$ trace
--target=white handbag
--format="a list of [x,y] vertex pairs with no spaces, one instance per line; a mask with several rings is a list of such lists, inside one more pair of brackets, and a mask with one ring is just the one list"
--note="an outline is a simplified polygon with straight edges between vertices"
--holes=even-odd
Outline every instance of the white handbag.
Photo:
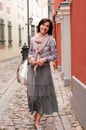
[[17,81],[22,84],[27,85],[27,78],[28,64],[28,60],[27,59],[18,67],[17,74]]

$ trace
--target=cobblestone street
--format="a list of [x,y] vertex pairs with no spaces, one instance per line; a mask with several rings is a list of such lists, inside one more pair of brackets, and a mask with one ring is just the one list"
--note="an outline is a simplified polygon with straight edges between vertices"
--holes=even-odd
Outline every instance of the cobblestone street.
[[[23,85],[20,85],[16,80],[16,72],[17,68],[21,61],[20,58],[18,58],[13,60],[0,63],[0,130],[35,130],[33,118],[29,113],[28,109],[27,98],[27,87]],[[64,87],[63,82],[60,77],[58,71],[54,71],[52,67],[51,68],[52,72],[53,80],[55,87],[56,94],[59,106],[59,114],[55,113],[52,115],[46,116],[45,114],[42,118],[41,123],[44,128],[44,130],[83,130],[80,125],[76,118],[76,117],[72,109],[71,110],[70,99],[70,87]]]

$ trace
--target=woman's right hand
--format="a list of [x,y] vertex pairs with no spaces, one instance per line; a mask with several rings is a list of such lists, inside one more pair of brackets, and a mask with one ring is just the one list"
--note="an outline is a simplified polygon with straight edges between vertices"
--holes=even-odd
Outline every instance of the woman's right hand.
[[30,63],[33,65],[37,64],[34,57],[30,58]]

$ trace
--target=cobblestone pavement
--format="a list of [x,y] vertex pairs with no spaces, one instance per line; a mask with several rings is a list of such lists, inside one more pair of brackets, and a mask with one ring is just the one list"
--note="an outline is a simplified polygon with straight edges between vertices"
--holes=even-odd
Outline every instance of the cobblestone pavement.
[[18,84],[16,80],[16,70],[18,66],[18,65],[20,62],[20,58],[16,58],[18,59],[9,60],[11,61],[0,62],[0,120],[3,112],[6,108],[9,101],[9,100],[17,88],[18,87],[14,87],[19,85],[16,84]]
[[[27,90],[26,86],[18,84],[16,80],[16,71],[18,66],[20,62],[20,59],[15,59],[9,62],[10,61],[7,61],[5,62],[0,64],[0,130],[35,130],[33,118],[29,113],[28,109],[27,98]],[[51,67],[53,79],[54,84],[59,107],[59,114],[55,113],[52,115],[46,116],[45,114],[42,118],[41,123],[44,128],[44,130],[83,130],[80,125],[76,118],[76,117],[72,109],[71,110],[70,99],[70,87],[64,87],[63,83],[64,82],[60,80],[59,73],[58,71],[54,71],[52,67]]]

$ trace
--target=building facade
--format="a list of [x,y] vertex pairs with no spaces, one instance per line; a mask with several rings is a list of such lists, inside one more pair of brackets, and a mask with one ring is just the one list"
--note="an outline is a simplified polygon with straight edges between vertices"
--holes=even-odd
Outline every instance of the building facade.
[[54,16],[55,28],[54,26],[55,32],[55,36],[57,43],[58,53],[58,57],[59,69],[61,70],[63,79],[64,81],[64,86],[71,86],[71,103],[74,110],[76,114],[79,121],[84,129],[86,129],[86,102],[85,104],[86,98],[86,59],[85,51],[86,45],[86,28],[85,30],[86,24],[86,14],[85,16],[86,8],[86,1],[82,1],[78,0],[79,1],[73,0],[68,0],[64,1],[60,0],[54,0]]
[[[21,56],[21,49],[25,42],[28,46],[28,32],[29,34],[29,38],[35,35],[36,31],[37,31],[37,27],[38,23],[42,17],[43,18],[48,17],[48,2],[47,0],[41,1],[43,0],[0,0],[0,61],[1,61],[18,56]],[[29,29],[28,27],[29,24]]]
[[4,61],[3,60],[18,56],[19,55],[20,55],[21,46],[22,46],[24,42],[27,42],[27,2],[23,0],[0,0],[0,61]]
[[30,25],[30,31],[29,29],[30,33],[30,37],[34,36],[37,30],[37,26],[39,22],[42,18],[48,18],[48,1],[47,0],[41,1],[43,0],[29,0],[29,18],[31,19],[32,17],[32,21],[28,23],[30,23],[29,27]]
[[[62,74],[62,79],[64,79],[64,85],[67,86],[70,84],[71,76],[71,46],[70,41],[71,43],[70,38],[70,7],[68,2],[67,1],[59,0],[61,1],[56,1],[54,2],[55,4],[54,10],[56,10],[56,12],[54,12],[54,23],[55,27],[54,25],[55,30],[54,32],[57,43],[58,57],[58,61],[59,71],[60,69],[62,73],[61,76]],[[57,5],[57,10],[56,8]]]

